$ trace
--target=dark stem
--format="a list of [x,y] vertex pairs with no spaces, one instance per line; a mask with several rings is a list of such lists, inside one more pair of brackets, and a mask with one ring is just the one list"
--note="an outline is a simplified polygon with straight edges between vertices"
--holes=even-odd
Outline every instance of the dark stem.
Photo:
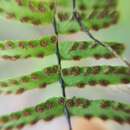
[[[109,51],[116,57],[118,58],[129,67],[130,67],[130,63],[125,59],[121,57],[121,56],[117,54],[117,52],[108,45],[100,41],[92,35],[88,28],[85,26],[80,18],[80,17],[77,11],[76,12],[76,7],[75,9],[73,5],[73,16],[76,20],[83,31],[94,41],[96,41],[94,42],[104,47]],[[76,0],[73,0],[74,4],[75,6],[76,4]]]
[[73,13],[76,9],[76,0],[73,0]]
[[[66,98],[65,86],[65,82],[64,82],[62,70],[61,59],[59,47],[58,35],[57,24],[56,19],[54,16],[53,24],[54,30],[57,37],[56,49],[56,53],[58,61],[59,68],[60,72],[59,75],[60,81],[62,92],[63,97]],[[69,128],[69,130],[72,130],[71,119],[70,118],[70,114],[68,110],[66,103],[65,105],[64,112],[67,119],[68,124]]]

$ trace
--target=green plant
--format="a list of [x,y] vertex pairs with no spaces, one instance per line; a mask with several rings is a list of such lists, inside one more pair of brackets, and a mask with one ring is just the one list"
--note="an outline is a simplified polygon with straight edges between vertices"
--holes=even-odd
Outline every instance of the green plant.
[[[42,119],[49,120],[57,116],[65,114],[68,120],[69,128],[71,129],[71,123],[70,116],[72,115],[83,116],[87,118],[98,117],[104,120],[111,119],[109,120],[114,120],[120,123],[130,123],[130,105],[108,100],[89,100],[75,97],[71,99],[67,99],[65,88],[78,86],[76,87],[82,88],[86,85],[94,86],[98,84],[103,87],[111,85],[124,84],[130,84],[130,70],[128,61],[122,56],[125,50],[125,47],[123,43],[107,42],[102,42],[97,39],[93,36],[89,30],[98,30],[105,27],[115,24],[118,22],[119,13],[116,7],[117,7],[118,1],[116,0],[90,0],[79,0],[70,2],[70,0],[58,0],[55,2],[52,0],[43,1],[37,0],[0,0],[0,16],[5,17],[10,19],[14,19],[26,23],[31,23],[35,25],[45,25],[53,23],[55,35],[44,36],[39,39],[27,41],[0,41],[0,57],[6,60],[15,60],[34,57],[38,58],[42,58],[46,56],[56,54],[57,56],[58,64],[40,70],[31,74],[20,77],[12,78],[0,81],[0,94],[20,94],[26,91],[37,88],[44,88],[48,85],[53,83],[59,81],[61,85],[62,93],[63,97],[59,97],[50,99],[45,102],[33,107],[25,109],[25,110],[0,117],[0,130],[8,130],[17,128],[20,129],[24,126],[28,124],[33,124]],[[107,59],[111,59],[117,57],[127,66],[97,65],[93,67],[80,67],[76,65],[72,67],[67,68],[63,68],[62,64],[62,60],[79,60],[83,58],[96,58],[97,60],[101,58]],[[78,31],[82,31],[86,33],[93,41],[71,41],[67,40],[60,42],[59,37],[60,34],[70,34],[78,32]],[[118,87],[117,85],[112,87]]]

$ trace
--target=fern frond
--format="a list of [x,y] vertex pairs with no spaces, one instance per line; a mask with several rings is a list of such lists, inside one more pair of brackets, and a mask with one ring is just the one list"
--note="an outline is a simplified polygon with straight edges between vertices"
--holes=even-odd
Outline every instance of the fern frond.
[[91,117],[96,117],[100,118],[104,120],[112,120],[117,122],[121,124],[122,123],[130,123],[130,104],[125,104],[113,101],[105,100],[89,100],[81,98],[74,98],[72,99],[68,99],[66,102],[67,105],[70,113],[73,116],[82,116],[88,119],[93,118]]
[[[42,58],[49,55],[57,53],[56,52],[56,44],[57,38],[54,36],[44,36],[44,37],[38,40],[22,41],[8,41],[0,42],[0,56],[2,59],[13,60],[21,59],[26,58],[34,58],[32,57]],[[78,59],[89,57],[93,57],[97,59],[101,58],[105,58],[107,59],[116,57],[112,54],[112,53],[102,46],[95,44],[97,43],[91,42],[85,42],[87,41],[80,42],[76,42],[64,41],[66,42],[61,42],[59,45],[60,49],[61,59],[65,60]],[[106,42],[106,44],[107,44],[114,49],[117,53],[117,54],[122,55],[125,49],[125,48],[124,44],[112,42]]]
[[[128,84],[130,83],[130,79],[129,75],[130,73],[130,69],[126,67],[121,67],[115,66],[117,67],[107,66],[102,66],[84,67],[77,67],[76,66],[69,68],[65,68],[62,70],[65,84],[66,84],[66,87],[76,86],[80,88],[85,87],[85,85],[95,86],[95,85],[99,84],[102,86],[114,85],[119,84]],[[44,88],[48,85],[59,81],[59,68],[57,65],[53,65],[55,66],[47,67],[40,71],[32,73],[33,74],[22,76],[23,77],[14,78],[6,80],[0,81],[0,93],[3,94],[20,94],[26,91],[37,88]]]
[[[61,87],[62,91],[62,97],[51,98],[45,102],[17,112],[13,112],[7,115],[0,116],[0,130],[8,130],[21,129],[25,126],[34,124],[41,120],[48,121],[59,116],[64,115],[68,118],[69,129],[71,130],[71,125],[70,116],[82,116],[88,119],[93,117],[97,117],[105,120],[109,120],[116,121],[119,123],[130,123],[130,104],[126,104],[108,100],[91,100],[75,97],[71,99],[67,99],[65,88],[70,87],[77,87],[82,88],[86,85],[94,86],[98,85],[105,87],[109,85],[114,85],[111,87],[117,87],[116,84],[121,84],[121,87],[126,84],[130,84],[130,68],[122,66],[111,66],[103,65],[86,67],[82,67],[76,66],[68,68],[63,68],[62,65],[61,60],[72,60],[70,59],[78,60],[82,58],[87,58],[89,57],[98,59],[101,58],[105,58],[107,59],[116,57],[121,59],[124,63],[129,64],[122,56],[124,51],[125,51],[125,47],[123,43],[107,42],[103,43],[97,40],[88,30],[97,30],[113,25],[117,23],[119,18],[119,13],[117,9],[118,0],[76,0],[76,4],[74,4],[74,0],[45,0],[0,0],[0,17],[9,19],[13,19],[20,22],[33,24],[34,25],[44,25],[53,23],[53,28],[56,36],[44,36],[43,38],[34,40],[26,41],[6,41],[0,42],[0,58],[10,60],[14,60],[33,57],[44,58],[42,57],[54,54],[57,55],[58,64],[48,67],[36,72],[23,76],[0,80],[0,94],[21,94],[27,91],[38,88],[44,88],[51,84],[56,82],[60,82]],[[74,33],[79,31],[84,31],[95,42],[87,41],[66,41],[62,42],[58,41],[59,34],[70,33]],[[98,44],[94,43],[97,42]]]
[[63,73],[65,82],[68,87],[71,86],[76,86],[80,88],[85,87],[85,85],[96,86],[94,85],[100,84],[102,86],[115,85],[116,88],[116,84],[129,84],[130,82],[130,68],[126,67],[112,66],[100,66],[84,67],[78,67],[74,66],[74,67],[63,69]]
[[[119,13],[116,8],[118,3],[117,4],[117,0],[110,1],[104,0],[99,0],[101,1],[95,0],[90,0],[92,1],[86,0],[76,0],[76,8],[79,14],[80,18],[86,26],[89,29],[98,30],[102,28],[104,28],[117,23],[119,17]],[[59,2],[59,6],[61,6],[62,8],[59,7],[57,10],[58,29],[59,32],[64,33],[71,33],[76,32],[81,30],[81,29],[77,22],[72,16],[73,15],[72,10],[72,4],[69,4],[69,6],[65,3],[69,3],[69,1],[67,2],[65,0],[61,2]]]
[[[76,60],[83,58],[93,57],[97,59],[102,58],[108,59],[115,58],[115,57],[109,50],[104,47],[97,44],[93,42],[85,41],[78,42],[78,41],[76,42],[66,41],[62,43],[60,43],[60,54],[62,59],[67,60],[75,59]],[[125,50],[125,48],[124,44],[112,42],[106,42],[106,44],[107,44],[111,47],[117,52],[117,54],[121,56]]]
[[64,111],[64,98],[53,98],[49,100],[48,100],[44,103],[42,103],[34,107],[28,108],[25,109],[25,110],[18,112],[12,113],[9,115],[0,117],[0,130],[15,129],[20,129],[29,124],[32,125],[36,123],[40,120],[50,121],[52,119],[58,116],[63,115]]
[[[15,20],[36,25],[52,24],[54,13],[54,8],[55,4],[54,1],[50,0],[45,2],[46,1],[24,0],[12,0],[8,1],[4,0],[0,0],[0,15],[1,17],[5,17],[9,19],[15,19]],[[92,29],[97,30],[101,28],[107,27],[112,24],[114,24],[117,22],[119,14],[116,10],[117,2],[117,0],[110,1],[104,0],[99,0],[101,1],[96,0],[92,0],[91,2],[87,0],[78,0],[77,3],[77,8],[79,13],[82,20],[89,29]],[[80,28],[77,22],[73,20],[69,20],[69,22],[68,23],[68,19],[72,18],[72,5],[70,1],[62,0],[64,1],[57,0],[57,15],[59,23],[59,32],[65,33],[68,32],[75,32],[80,30]]]
[[43,70],[36,72],[33,73],[29,75],[27,75],[20,77],[16,78],[12,78],[7,80],[0,81],[0,93],[3,94],[20,94],[26,91],[31,90],[37,88],[46,88],[47,86],[48,85],[58,81],[59,77],[58,72],[58,66],[54,65],[55,66],[44,68]]
[[126,104],[120,103],[114,101],[104,100],[90,100],[79,98],[66,99],[62,97],[56,97],[58,98],[53,98],[48,100],[44,103],[42,103],[38,105],[33,107],[27,108],[25,110],[9,114],[10,115],[5,115],[1,117],[0,118],[0,129],[3,130],[12,129],[16,129],[16,128],[20,129],[29,124],[32,125],[36,123],[40,120],[50,121],[51,119],[55,118],[64,114],[64,111],[65,103],[72,117],[73,116],[82,116],[88,119],[92,118],[93,117],[98,117],[104,120],[111,120],[116,121],[119,123],[130,123],[130,113],[129,115],[130,109],[130,104]]
[[30,58],[34,57],[43,58],[45,56],[47,56],[55,53],[56,49],[56,40],[57,40],[55,36],[44,36],[44,37],[38,40],[37,38],[37,40],[23,41],[6,41],[2,42],[1,40],[0,45],[0,57],[5,59],[12,60],[16,60],[20,58]]
[[28,0],[0,0],[0,16],[3,17],[10,19],[15,19],[15,20],[27,23],[30,23],[36,25],[42,24],[42,25],[46,24],[50,24],[52,22],[54,10],[53,12],[54,4],[54,2],[50,1],[51,0],[47,1],[31,0],[32,1]]

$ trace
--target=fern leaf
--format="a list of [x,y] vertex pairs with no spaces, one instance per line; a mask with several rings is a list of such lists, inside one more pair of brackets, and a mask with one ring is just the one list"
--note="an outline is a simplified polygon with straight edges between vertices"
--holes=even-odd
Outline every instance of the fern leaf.
[[47,56],[55,53],[56,49],[56,37],[54,36],[44,36],[44,37],[38,40],[24,41],[8,41],[0,42],[0,57],[4,58],[5,59],[12,60],[16,60],[20,58],[26,58],[33,57],[44,58],[42,57]]
[[28,90],[34,89],[37,88],[46,88],[47,86],[48,85],[58,81],[59,77],[58,72],[58,66],[55,66],[55,65],[51,67],[48,67],[40,71],[32,73],[33,74],[22,76],[23,77],[13,78],[6,80],[0,81],[0,93],[5,94],[20,94]]
[[44,103],[42,103],[34,107],[28,108],[25,109],[25,110],[18,112],[12,113],[9,115],[0,117],[0,128],[1,130],[14,129],[20,129],[29,124],[32,125],[36,123],[40,120],[43,120],[48,121],[54,118],[55,117],[62,115],[63,115],[64,111],[64,99],[62,98],[53,98],[49,100]]
[[[128,84],[130,83],[130,79],[129,75],[130,73],[130,69],[126,67],[122,67],[102,66],[95,66],[93,67],[77,67],[65,68],[62,70],[66,87],[76,86],[80,88],[83,87],[85,87],[85,85],[95,86],[95,85],[99,84],[102,86],[112,85],[121,84]],[[53,65],[55,66],[48,67],[40,71],[32,73],[33,74],[22,76],[23,77],[14,78],[2,81],[0,81],[0,92],[3,94],[20,94],[26,91],[37,88],[44,88],[48,85],[59,81],[59,69],[57,65]]]
[[[60,48],[60,52],[62,59],[66,60],[70,60],[73,59],[78,60],[82,58],[84,58],[93,57],[97,59],[102,58],[111,59],[109,58],[114,58],[115,56],[109,51],[104,47],[94,43],[95,42],[80,41],[82,42],[72,42],[66,41],[62,43],[61,42]],[[106,42],[106,44],[107,44],[111,47],[116,51],[118,55],[122,55],[125,49],[125,48],[124,44],[117,43],[111,42]]]
[[98,117],[104,120],[111,120],[116,121],[116,122],[121,124],[122,123],[130,123],[130,104],[125,104],[113,101],[105,100],[92,100],[94,101],[84,99],[82,98],[75,98],[71,99],[68,99],[66,102],[67,105],[70,113],[73,116],[82,116],[88,119],[89,119],[93,117]]
[[[76,2],[77,7],[76,8],[79,14],[80,18],[86,26],[89,29],[96,30],[100,30],[98,29],[104,28],[117,23],[119,17],[119,13],[116,8],[117,6],[117,0],[110,1],[104,0],[99,0],[101,1],[95,0],[90,0],[92,1],[86,0],[77,0]],[[57,14],[58,28],[59,32],[64,33],[73,33],[81,30],[81,29],[77,22],[73,17],[72,19],[72,4],[64,4],[66,3],[71,3],[69,2],[70,1],[66,2],[66,0],[60,3],[59,1],[59,8],[60,6],[63,7],[59,9],[57,6]]]
[[[49,55],[57,53],[56,52],[56,41],[57,41],[55,36],[44,36],[44,37],[38,40],[24,41],[8,41],[0,42],[0,57],[6,60],[14,60],[33,57],[42,58]],[[66,42],[62,42],[59,44],[61,57],[63,60],[67,60],[84,58],[89,57],[94,57],[98,59],[100,58],[104,58],[108,59],[110,58],[114,58],[114,54],[113,56],[107,49],[92,42],[85,42],[87,41],[81,42],[76,42],[64,41]],[[120,55],[124,52],[125,48],[124,44],[111,42],[107,42],[106,44],[108,44],[110,46]]]
[[67,86],[75,86],[75,85],[80,88],[85,87],[85,85],[96,86],[94,85],[100,84],[102,86],[114,85],[119,84],[129,84],[130,82],[130,69],[126,67],[110,66],[101,66],[85,67],[75,67],[74,65],[74,67],[63,69],[64,80]]
[[[1,17],[5,17],[9,19],[15,19],[15,20],[36,25],[51,24],[53,20],[55,3],[54,2],[50,0],[45,2],[46,1],[24,0],[12,0],[8,1],[2,0],[0,2],[0,15]],[[119,14],[116,10],[117,2],[117,0],[110,1],[104,0],[99,0],[101,1],[96,0],[92,0],[91,2],[87,0],[78,0],[77,3],[77,8],[81,18],[85,24],[89,29],[93,29],[97,30],[101,28],[107,27],[112,24],[114,24],[117,22]],[[65,33],[66,32],[75,32],[80,30],[80,27],[79,27],[77,22],[73,20],[68,21],[72,16],[72,5],[70,1],[63,0],[63,1],[58,0],[56,5],[58,10],[57,15],[59,23],[59,32]]]
[[58,98],[53,98],[48,100],[44,103],[38,104],[38,105],[33,107],[27,108],[25,110],[9,114],[10,115],[5,115],[1,117],[0,118],[0,129],[3,130],[12,129],[16,129],[16,128],[20,129],[29,124],[32,125],[36,123],[40,120],[50,121],[51,119],[55,118],[64,114],[64,111],[65,103],[68,108],[69,111],[72,116],[84,116],[84,117],[89,119],[93,117],[98,117],[104,120],[111,120],[116,121],[119,123],[130,123],[130,113],[129,115],[130,109],[130,105],[107,100],[90,100],[79,98],[66,99],[62,97],[56,97]]
[[15,20],[27,23],[30,23],[36,25],[46,24],[50,24],[52,22],[53,16],[54,10],[53,12],[54,4],[52,1],[48,0],[50,1],[48,1],[30,0],[32,1],[28,0],[0,0],[0,15],[1,17],[5,17],[9,19],[15,19]]

